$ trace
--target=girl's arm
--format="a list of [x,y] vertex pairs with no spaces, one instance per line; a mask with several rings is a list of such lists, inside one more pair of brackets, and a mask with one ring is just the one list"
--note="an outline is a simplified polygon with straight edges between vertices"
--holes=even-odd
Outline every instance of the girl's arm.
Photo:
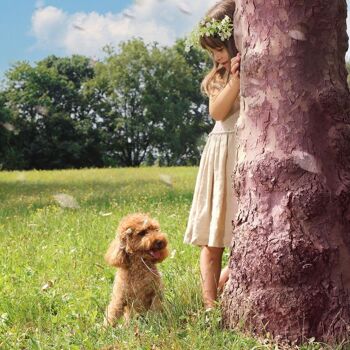
[[214,120],[219,121],[224,120],[229,114],[235,101],[239,94],[240,87],[239,68],[239,59],[233,58],[232,60],[231,77],[226,86],[222,89],[218,95],[209,99],[209,113]]

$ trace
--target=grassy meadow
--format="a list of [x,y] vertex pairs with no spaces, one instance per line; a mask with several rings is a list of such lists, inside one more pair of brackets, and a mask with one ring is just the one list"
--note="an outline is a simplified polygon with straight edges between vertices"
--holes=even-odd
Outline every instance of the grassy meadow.
[[[0,172],[0,349],[108,349],[163,350],[179,349],[204,350],[227,349],[267,349],[275,347],[234,332],[220,330],[220,311],[207,315],[203,311],[201,300],[198,262],[199,252],[197,248],[182,244],[182,240],[192,197],[197,168],[153,168],[12,172]],[[157,315],[150,314],[134,320],[126,327],[121,321],[114,330],[102,328],[103,313],[110,296],[115,270],[104,263],[103,256],[109,243],[113,238],[119,219],[126,214],[139,211],[147,212],[159,220],[163,231],[167,233],[170,243],[171,256],[158,266],[163,274],[165,289],[164,313]],[[69,194],[77,200],[79,209],[62,208],[52,196],[59,193]],[[320,345],[312,344],[301,348],[306,349],[321,349]]]

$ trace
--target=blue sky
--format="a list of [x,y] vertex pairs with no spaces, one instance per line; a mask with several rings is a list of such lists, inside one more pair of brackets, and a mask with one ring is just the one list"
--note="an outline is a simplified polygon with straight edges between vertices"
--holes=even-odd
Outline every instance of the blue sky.
[[[43,58],[50,54],[62,55],[81,54],[99,58],[102,54],[100,49],[107,44],[115,44],[134,36],[141,36],[146,42],[157,41],[164,45],[172,44],[176,38],[183,36],[191,30],[207,8],[213,4],[216,0],[68,0],[0,0],[0,39],[1,43],[0,68],[0,78],[11,64],[19,60],[26,60],[34,62]],[[350,19],[348,14],[348,34],[350,31]]]
[[192,0],[191,6],[180,0],[58,0],[0,0],[0,39],[2,48],[0,58],[0,77],[6,71],[13,62],[20,60],[37,61],[50,54],[63,55],[69,55],[75,53],[85,54],[93,57],[101,55],[101,48],[106,44],[111,43],[115,44],[132,36],[141,36],[147,41],[156,40],[163,44],[170,44],[178,37],[187,33],[202,15],[204,10],[216,0]]
[[[32,17],[36,10],[41,6],[53,6],[61,8],[70,13],[81,12],[79,11],[90,12],[95,11],[100,13],[113,12],[119,12],[130,5],[131,1],[125,0],[50,0],[43,2],[32,0],[0,0],[0,39],[2,48],[2,52],[0,58],[0,75],[8,68],[10,64],[18,60],[24,60],[35,61],[40,59],[53,51],[49,48],[36,48],[36,37],[31,33],[32,21]],[[54,50],[58,53],[64,50]]]

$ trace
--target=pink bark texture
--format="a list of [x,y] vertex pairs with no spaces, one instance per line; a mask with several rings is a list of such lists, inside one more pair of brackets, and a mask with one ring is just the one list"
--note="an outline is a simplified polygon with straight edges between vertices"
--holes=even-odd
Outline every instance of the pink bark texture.
[[239,199],[239,209],[236,217],[230,259],[230,279],[225,288],[222,301],[224,326],[231,329],[238,327],[263,335],[267,331],[276,339],[300,343],[314,336],[316,340],[334,343],[349,340],[350,328],[350,95],[346,80],[345,55],[348,45],[346,30],[346,0],[237,0],[235,15],[235,40],[242,57],[241,68],[241,113],[238,123],[238,163],[233,176],[234,187]]

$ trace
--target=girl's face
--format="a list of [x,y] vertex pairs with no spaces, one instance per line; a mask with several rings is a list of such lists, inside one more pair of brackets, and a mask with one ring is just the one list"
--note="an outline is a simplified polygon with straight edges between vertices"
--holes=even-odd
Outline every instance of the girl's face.
[[230,57],[228,52],[225,46],[223,46],[219,48],[209,48],[209,50],[215,62],[220,66],[224,66],[227,72],[228,71],[230,70]]

